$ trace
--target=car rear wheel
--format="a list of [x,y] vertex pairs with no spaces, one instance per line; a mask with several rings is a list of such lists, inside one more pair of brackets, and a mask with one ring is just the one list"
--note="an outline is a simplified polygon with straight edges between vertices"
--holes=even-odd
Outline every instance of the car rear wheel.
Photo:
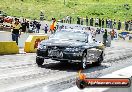
[[97,61],[92,64],[95,66],[100,66],[102,62],[104,59],[104,54],[102,53],[99,57]]
[[86,53],[84,53],[80,64],[81,69],[86,69],[87,65],[87,57]]
[[42,66],[42,65],[44,62],[44,58],[37,58],[36,56],[36,62],[38,66]]

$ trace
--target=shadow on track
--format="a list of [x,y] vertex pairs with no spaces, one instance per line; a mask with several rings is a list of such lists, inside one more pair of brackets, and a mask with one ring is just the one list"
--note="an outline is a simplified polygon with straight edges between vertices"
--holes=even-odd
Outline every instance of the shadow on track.
[[[66,62],[68,63],[56,62],[57,63],[52,62],[50,63],[48,63],[41,66],[41,68],[44,68],[54,70],[64,71],[71,72],[76,72],[80,70],[79,63],[72,63]],[[94,66],[91,64],[87,64],[87,68],[83,71],[86,72],[90,72],[104,69],[109,67],[110,66],[104,65],[98,66]]]

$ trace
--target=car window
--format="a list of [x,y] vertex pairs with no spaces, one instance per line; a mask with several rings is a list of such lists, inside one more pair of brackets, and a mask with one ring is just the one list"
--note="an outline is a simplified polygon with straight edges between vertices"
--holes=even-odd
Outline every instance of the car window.
[[63,31],[59,31],[61,32],[56,32],[54,35],[50,36],[50,39],[62,39],[73,40],[77,41],[86,42],[87,40],[88,35],[84,34],[86,33],[77,32]]

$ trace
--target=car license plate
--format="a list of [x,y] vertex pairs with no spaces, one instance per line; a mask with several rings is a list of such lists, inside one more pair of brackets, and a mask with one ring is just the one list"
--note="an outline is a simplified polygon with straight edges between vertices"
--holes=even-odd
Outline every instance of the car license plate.
[[48,56],[54,56],[59,57],[59,51],[55,50],[49,50],[48,52]]

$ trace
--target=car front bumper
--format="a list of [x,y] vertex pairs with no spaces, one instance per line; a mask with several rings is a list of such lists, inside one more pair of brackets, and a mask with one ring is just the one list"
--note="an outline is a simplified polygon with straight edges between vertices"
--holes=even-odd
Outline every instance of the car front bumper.
[[57,56],[58,57],[54,56],[48,56],[48,52],[43,50],[37,50],[37,54],[36,58],[40,58],[49,59],[61,61],[62,60],[74,61],[79,60],[79,62],[82,58],[82,52],[63,52],[63,55],[61,57]]

